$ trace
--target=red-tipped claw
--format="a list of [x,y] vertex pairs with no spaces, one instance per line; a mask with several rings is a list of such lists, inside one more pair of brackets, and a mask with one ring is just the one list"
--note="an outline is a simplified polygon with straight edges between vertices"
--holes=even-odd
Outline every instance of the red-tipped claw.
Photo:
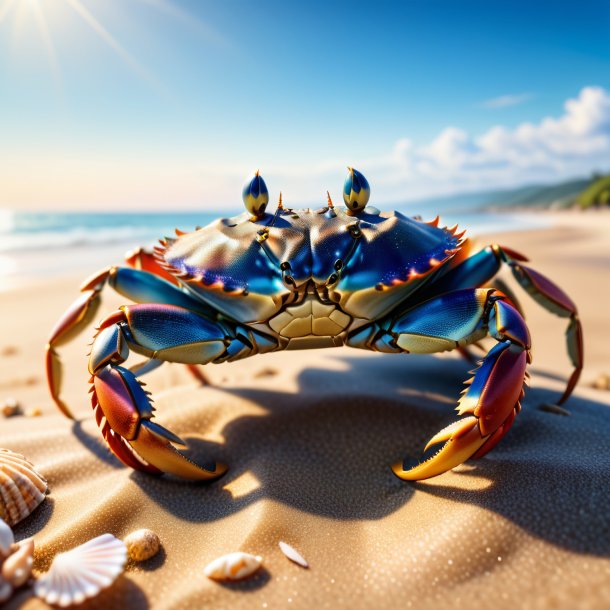
[[154,410],[146,394],[132,372],[119,366],[109,365],[97,372],[93,378],[92,404],[98,424],[109,447],[122,462],[132,468],[153,473],[170,473],[185,479],[198,480],[212,480],[221,476],[228,470],[224,464],[215,464],[208,468],[201,467],[174,448],[174,444],[185,444],[179,437],[152,421]]
[[432,457],[412,468],[406,470],[403,463],[398,463],[392,467],[393,472],[402,480],[421,480],[439,475],[459,465],[471,457],[480,457],[496,445],[509,429],[520,407],[519,401],[523,394],[522,389],[527,361],[527,351],[521,346],[506,340],[493,348],[476,371],[474,377],[467,381],[467,387],[458,405],[458,412],[468,416],[446,427],[430,439],[425,449],[442,442],[444,443],[440,450]]

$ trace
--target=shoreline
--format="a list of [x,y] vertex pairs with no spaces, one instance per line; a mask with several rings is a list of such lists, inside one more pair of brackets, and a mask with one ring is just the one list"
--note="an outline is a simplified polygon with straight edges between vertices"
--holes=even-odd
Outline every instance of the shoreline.
[[[142,245],[135,237],[134,241],[125,240],[107,244],[82,244],[45,249],[32,249],[0,251],[0,294],[38,284],[63,280],[81,273],[83,278],[99,269],[111,264],[121,264],[125,253],[131,249]],[[450,225],[457,223],[475,240],[480,241],[490,234],[537,231],[552,227],[558,222],[572,222],[576,214],[559,211],[542,211],[516,212],[509,210],[480,214],[473,227],[468,226],[474,213],[465,214],[464,222],[460,223],[460,214],[441,214],[441,222]],[[507,227],[502,226],[505,219],[510,219]],[[610,212],[599,215],[603,217],[610,216]]]

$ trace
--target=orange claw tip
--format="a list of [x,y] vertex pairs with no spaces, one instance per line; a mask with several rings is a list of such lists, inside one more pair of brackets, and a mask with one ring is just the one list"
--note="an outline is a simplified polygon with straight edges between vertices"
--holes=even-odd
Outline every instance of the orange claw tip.
[[429,440],[424,449],[425,452],[432,446],[438,443],[458,438],[468,432],[472,427],[477,425],[477,421],[476,417],[470,416],[456,421],[443,429],[436,434]]
[[217,479],[227,471],[227,465],[215,463],[208,468],[196,464],[177,450],[168,442],[150,431],[146,425],[142,425],[136,438],[129,441],[136,453],[148,463],[163,472],[175,475],[184,479],[203,481]]
[[488,436],[481,436],[477,425],[475,425],[467,432],[459,437],[448,440],[445,444],[434,456],[412,468],[405,470],[404,464],[398,463],[393,466],[392,470],[396,476],[403,480],[422,480],[437,476],[460,465],[475,454],[478,450],[487,440]]

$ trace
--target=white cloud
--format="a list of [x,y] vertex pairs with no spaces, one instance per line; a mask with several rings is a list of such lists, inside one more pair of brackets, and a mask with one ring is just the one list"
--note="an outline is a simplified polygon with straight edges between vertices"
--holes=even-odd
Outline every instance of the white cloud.
[[522,93],[518,94],[513,94],[500,96],[483,101],[480,105],[481,107],[491,109],[498,109],[522,104],[528,101],[534,97],[532,93]]
[[[261,169],[274,201],[282,188],[285,202],[293,206],[323,204],[327,188],[335,200],[340,200],[342,183],[348,163],[366,174],[371,185],[373,205],[393,204],[430,196],[555,181],[589,174],[592,170],[610,171],[610,92],[600,87],[586,87],[574,98],[566,101],[562,112],[534,123],[523,123],[513,128],[497,125],[475,135],[455,126],[446,126],[428,143],[418,143],[407,137],[399,137],[386,153],[372,157],[344,158],[334,151],[317,162],[296,164],[288,157],[284,162],[278,154],[261,159]],[[230,165],[208,164],[200,158],[156,159],[94,158],[76,154],[32,156],[12,154],[0,164],[0,178],[4,201],[17,207],[39,207],[53,205],[81,208],[84,202],[109,208],[146,206],[150,208],[167,209],[169,203],[183,207],[235,210],[240,207],[240,187],[252,166],[237,162]]]
[[[513,128],[497,125],[479,134],[471,134],[455,126],[446,127],[430,142],[419,146],[407,137],[398,139],[388,154],[380,157],[347,160],[364,173],[370,181],[375,203],[394,203],[431,196],[501,187],[509,188],[537,182],[550,182],[588,174],[594,170],[610,171],[610,93],[601,87],[585,87],[576,98],[565,101],[563,113],[556,117],[547,117],[536,123],[523,123]],[[320,193],[330,186],[332,195],[340,197],[340,185],[336,185],[338,172],[342,177],[346,163],[329,161],[314,167],[293,168],[288,166],[265,167],[265,177],[270,187],[281,184],[285,194],[299,197],[294,203],[308,203],[320,200]]]
[[[610,93],[601,87],[585,87],[576,98],[567,100],[564,105],[564,111],[559,117],[547,117],[536,123],[524,123],[512,129],[500,125],[492,127],[480,134],[474,135],[456,127],[446,127],[429,143],[418,147],[406,140],[399,140],[388,159],[383,178],[392,177],[387,186],[382,180],[376,189],[383,200],[390,201],[483,188],[516,186],[537,181],[559,180],[589,173],[593,170],[610,170]],[[403,185],[402,197],[396,190],[397,185]]]

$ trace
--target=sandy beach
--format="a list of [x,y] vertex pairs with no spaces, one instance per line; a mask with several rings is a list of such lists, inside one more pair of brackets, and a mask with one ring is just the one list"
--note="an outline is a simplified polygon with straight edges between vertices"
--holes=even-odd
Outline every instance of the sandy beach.
[[[0,401],[14,396],[26,411],[40,407],[42,416],[0,418],[0,446],[22,453],[36,464],[49,481],[50,495],[36,512],[14,528],[17,539],[36,536],[36,570],[45,570],[55,554],[107,531],[120,538],[143,526],[159,533],[164,550],[147,563],[131,566],[110,589],[81,607],[168,610],[192,608],[394,608],[595,609],[610,608],[610,392],[590,387],[599,374],[610,374],[610,213],[549,213],[551,228],[484,236],[477,242],[505,244],[529,256],[533,267],[559,283],[578,305],[585,333],[585,370],[564,415],[540,406],[557,401],[571,368],[564,347],[565,321],[544,311],[509,278],[525,310],[533,341],[532,379],[521,412],[508,436],[489,455],[429,481],[413,484],[401,482],[388,467],[406,455],[418,457],[428,437],[455,418],[453,410],[469,367],[456,353],[437,357],[381,355],[346,348],[277,353],[205,369],[213,385],[201,387],[181,365],[167,364],[145,378],[155,397],[158,421],[189,441],[195,459],[210,455],[231,465],[227,476],[207,486],[144,475],[125,468],[106,449],[89,409],[86,365],[87,333],[61,351],[66,367],[64,398],[79,417],[75,423],[63,417],[51,402],[44,379],[43,350],[50,328],[76,294],[83,276],[44,280],[0,295]],[[220,555],[237,549],[264,556],[264,568],[254,579],[224,586],[204,578],[203,566]],[[311,563],[308,571],[289,562],[278,549],[280,539],[294,546]],[[5,607],[31,609],[48,607],[24,590]],[[110,313],[122,300],[108,291],[101,311]]]

